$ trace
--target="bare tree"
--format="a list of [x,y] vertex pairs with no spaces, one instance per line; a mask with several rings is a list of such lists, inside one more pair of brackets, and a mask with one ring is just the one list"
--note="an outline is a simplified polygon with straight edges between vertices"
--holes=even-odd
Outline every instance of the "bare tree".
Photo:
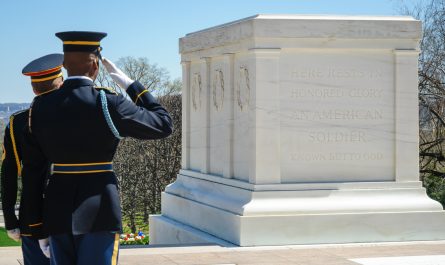
[[[160,200],[162,192],[169,183],[173,182],[180,168],[181,152],[181,97],[179,93],[181,88],[181,82],[177,80],[171,81],[166,70],[150,63],[146,58],[125,57],[118,60],[116,65],[132,79],[141,82],[147,89],[153,93],[172,116],[175,129],[172,135],[165,139],[150,141],[142,141],[130,138],[122,139],[114,159],[114,167],[118,176],[122,209],[124,217],[124,221],[128,221],[128,225],[132,232],[136,232],[138,222],[148,223],[149,214],[160,212]],[[119,89],[102,69],[96,81],[99,85],[112,87],[122,94],[126,92]]]
[[419,95],[420,117],[420,169],[421,177],[427,189],[430,196],[440,201],[445,204],[445,187],[444,183],[445,175],[445,151],[444,147],[445,141],[445,54],[445,0],[429,0],[427,1],[420,1],[415,5],[410,7],[406,4],[402,9],[402,13],[414,16],[416,18],[421,20],[423,24],[423,36],[421,42],[421,52],[419,60]]

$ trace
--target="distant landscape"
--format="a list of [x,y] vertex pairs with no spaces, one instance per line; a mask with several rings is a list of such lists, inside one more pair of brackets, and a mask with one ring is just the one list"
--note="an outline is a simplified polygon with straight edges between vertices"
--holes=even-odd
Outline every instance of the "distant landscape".
[[[23,110],[29,107],[30,103],[0,103],[0,125],[3,124],[7,124],[9,119],[10,115],[18,111]],[[0,129],[4,129],[2,128],[0,128]]]
[[3,151],[3,144],[2,146],[4,134],[4,130],[9,121],[9,117],[14,113],[18,111],[23,110],[29,107],[30,103],[0,103],[0,156]]

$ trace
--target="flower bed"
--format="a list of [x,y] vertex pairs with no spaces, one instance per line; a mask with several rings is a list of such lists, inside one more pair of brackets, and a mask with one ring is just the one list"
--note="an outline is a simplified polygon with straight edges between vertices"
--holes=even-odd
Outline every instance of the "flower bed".
[[140,231],[136,234],[130,233],[120,235],[120,244],[123,245],[147,245],[149,241],[149,237],[145,235],[142,231]]

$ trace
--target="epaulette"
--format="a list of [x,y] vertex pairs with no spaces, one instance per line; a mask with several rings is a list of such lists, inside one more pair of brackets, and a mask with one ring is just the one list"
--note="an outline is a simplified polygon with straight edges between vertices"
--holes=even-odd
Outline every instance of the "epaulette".
[[106,87],[97,86],[93,87],[97,90],[102,90],[109,94],[113,94],[118,95],[119,93],[114,89],[110,87]]
[[40,98],[41,96],[49,94],[57,90],[58,90],[58,88],[54,88],[45,92],[41,93],[34,98]]
[[43,96],[51,93],[57,90],[58,90],[58,88],[54,88],[52,89],[47,91],[40,94],[35,97],[34,98],[30,105],[29,109],[28,118],[28,129],[29,133],[32,133],[32,111],[33,107],[36,102],[37,101]]
[[22,110],[20,110],[18,111],[13,113],[13,114],[10,115],[12,116],[17,116],[18,114],[26,112],[29,108],[26,109]]

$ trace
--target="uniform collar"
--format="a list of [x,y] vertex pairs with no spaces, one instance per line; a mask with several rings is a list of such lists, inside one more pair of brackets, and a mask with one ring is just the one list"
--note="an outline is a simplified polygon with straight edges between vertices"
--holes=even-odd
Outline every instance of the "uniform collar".
[[90,80],[92,83],[93,81],[90,77],[84,76],[70,76],[68,77],[64,80],[79,79]]
[[71,87],[90,86],[94,86],[94,83],[92,79],[88,77],[84,76],[71,76],[67,78],[66,78],[64,82],[63,87],[67,87],[65,86]]

